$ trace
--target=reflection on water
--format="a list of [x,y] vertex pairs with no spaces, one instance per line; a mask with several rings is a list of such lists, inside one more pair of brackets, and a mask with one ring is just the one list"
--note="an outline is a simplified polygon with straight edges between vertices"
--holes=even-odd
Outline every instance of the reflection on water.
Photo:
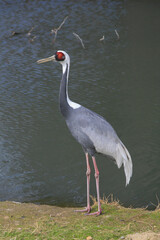
[[[86,200],[85,158],[81,148],[70,135],[60,114],[58,105],[59,87],[61,75],[61,69],[59,65],[50,63],[43,65],[35,64],[38,59],[52,55],[58,49],[64,49],[71,55],[71,67],[69,87],[70,98],[74,100],[104,116],[114,127],[122,140],[130,151],[134,165],[134,173],[129,186],[125,188],[125,179],[123,169],[118,169],[112,162],[101,156],[96,157],[100,172],[100,185],[101,195],[107,196],[111,193],[126,205],[143,206],[152,202],[156,203],[156,195],[160,197],[159,187],[160,183],[159,174],[160,169],[159,158],[159,119],[160,113],[159,108],[159,46],[160,34],[156,25],[160,22],[159,9],[159,3],[141,1],[141,3],[134,1],[130,2],[124,1],[81,1],[77,3],[71,1],[14,1],[14,5],[10,0],[1,2],[0,12],[1,20],[0,33],[0,60],[1,64],[0,75],[1,86],[0,91],[0,175],[0,200],[6,200],[40,202],[52,204],[75,205],[84,205]],[[51,30],[57,28],[66,16],[69,16],[65,23],[58,32],[55,44],[53,44],[54,35],[51,34]],[[77,33],[83,40],[85,47],[84,50],[72,32]],[[95,189],[94,176],[91,180],[91,194],[95,196]],[[115,30],[117,30],[120,38],[118,39]],[[104,36],[104,42],[100,40]]]

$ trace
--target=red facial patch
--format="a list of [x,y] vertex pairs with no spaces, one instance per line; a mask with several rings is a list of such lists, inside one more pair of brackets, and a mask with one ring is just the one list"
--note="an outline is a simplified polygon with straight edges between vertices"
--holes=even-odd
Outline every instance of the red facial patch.
[[56,59],[59,61],[63,61],[65,59],[65,55],[61,52],[57,52],[56,55]]

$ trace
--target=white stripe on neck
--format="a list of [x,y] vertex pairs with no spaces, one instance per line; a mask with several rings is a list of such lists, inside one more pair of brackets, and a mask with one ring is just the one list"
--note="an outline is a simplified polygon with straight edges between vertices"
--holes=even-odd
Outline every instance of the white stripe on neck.
[[67,76],[67,81],[66,86],[67,84],[66,89],[67,101],[70,107],[74,109],[76,109],[80,107],[81,107],[81,105],[70,100],[68,94],[68,77],[70,64],[68,60],[68,62],[69,63],[63,62],[62,65],[62,69],[63,75],[65,73],[67,66],[68,63],[68,71]]

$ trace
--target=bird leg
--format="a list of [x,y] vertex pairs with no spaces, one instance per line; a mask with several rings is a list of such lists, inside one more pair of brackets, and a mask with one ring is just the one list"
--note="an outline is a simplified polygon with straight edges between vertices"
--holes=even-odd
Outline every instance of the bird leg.
[[87,179],[87,212],[89,213],[91,211],[90,200],[90,177],[91,171],[89,163],[89,158],[88,153],[86,153],[86,157],[87,169],[86,173]]
[[95,157],[93,156],[92,158],[95,171],[95,175],[96,185],[97,195],[98,207],[98,211],[93,213],[88,213],[85,215],[97,215],[97,216],[101,214],[102,212],[100,201],[99,186],[99,171],[97,166]]
[[89,163],[89,157],[87,152],[86,154],[86,159],[87,169],[86,173],[87,179],[87,207],[85,209],[81,210],[74,210],[77,212],[85,212],[90,213],[91,209],[90,202],[90,195],[89,197],[90,189],[90,177],[91,171]]

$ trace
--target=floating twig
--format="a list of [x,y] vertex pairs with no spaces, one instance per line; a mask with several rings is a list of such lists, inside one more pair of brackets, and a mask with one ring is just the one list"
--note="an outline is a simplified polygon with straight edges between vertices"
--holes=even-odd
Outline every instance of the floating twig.
[[68,17],[67,15],[62,22],[59,26],[59,27],[51,30],[51,34],[55,34],[54,35],[53,43],[55,43],[57,36],[58,31],[59,31],[64,24]]
[[22,34],[23,33],[19,32],[12,31],[11,34],[10,38],[11,37],[12,37],[16,35]]
[[34,42],[35,38],[36,40],[36,36],[34,36],[28,40],[31,42],[31,43]]
[[22,34],[26,34],[29,38],[31,35],[31,33],[35,27],[34,25],[29,31],[18,32],[16,31],[11,31],[11,36],[10,37],[16,36]]
[[31,28],[27,34],[28,37],[29,35],[30,37],[31,33],[35,27],[35,26]]
[[36,38],[36,36],[34,36],[31,34],[33,30],[35,27],[34,25],[28,32],[27,34],[27,38],[28,36],[29,38],[30,43],[34,42],[34,41]]
[[118,40],[120,39],[119,33],[118,33],[116,29],[115,28],[115,32]]
[[99,41],[104,41],[105,40],[105,36],[103,34],[102,38],[99,39]]
[[83,48],[85,49],[85,47],[83,41],[80,37],[79,35],[74,32],[73,31],[73,35],[80,41]]
[[61,28],[65,22],[67,20],[68,16],[66,16],[63,21],[57,29],[57,31],[61,29]]

